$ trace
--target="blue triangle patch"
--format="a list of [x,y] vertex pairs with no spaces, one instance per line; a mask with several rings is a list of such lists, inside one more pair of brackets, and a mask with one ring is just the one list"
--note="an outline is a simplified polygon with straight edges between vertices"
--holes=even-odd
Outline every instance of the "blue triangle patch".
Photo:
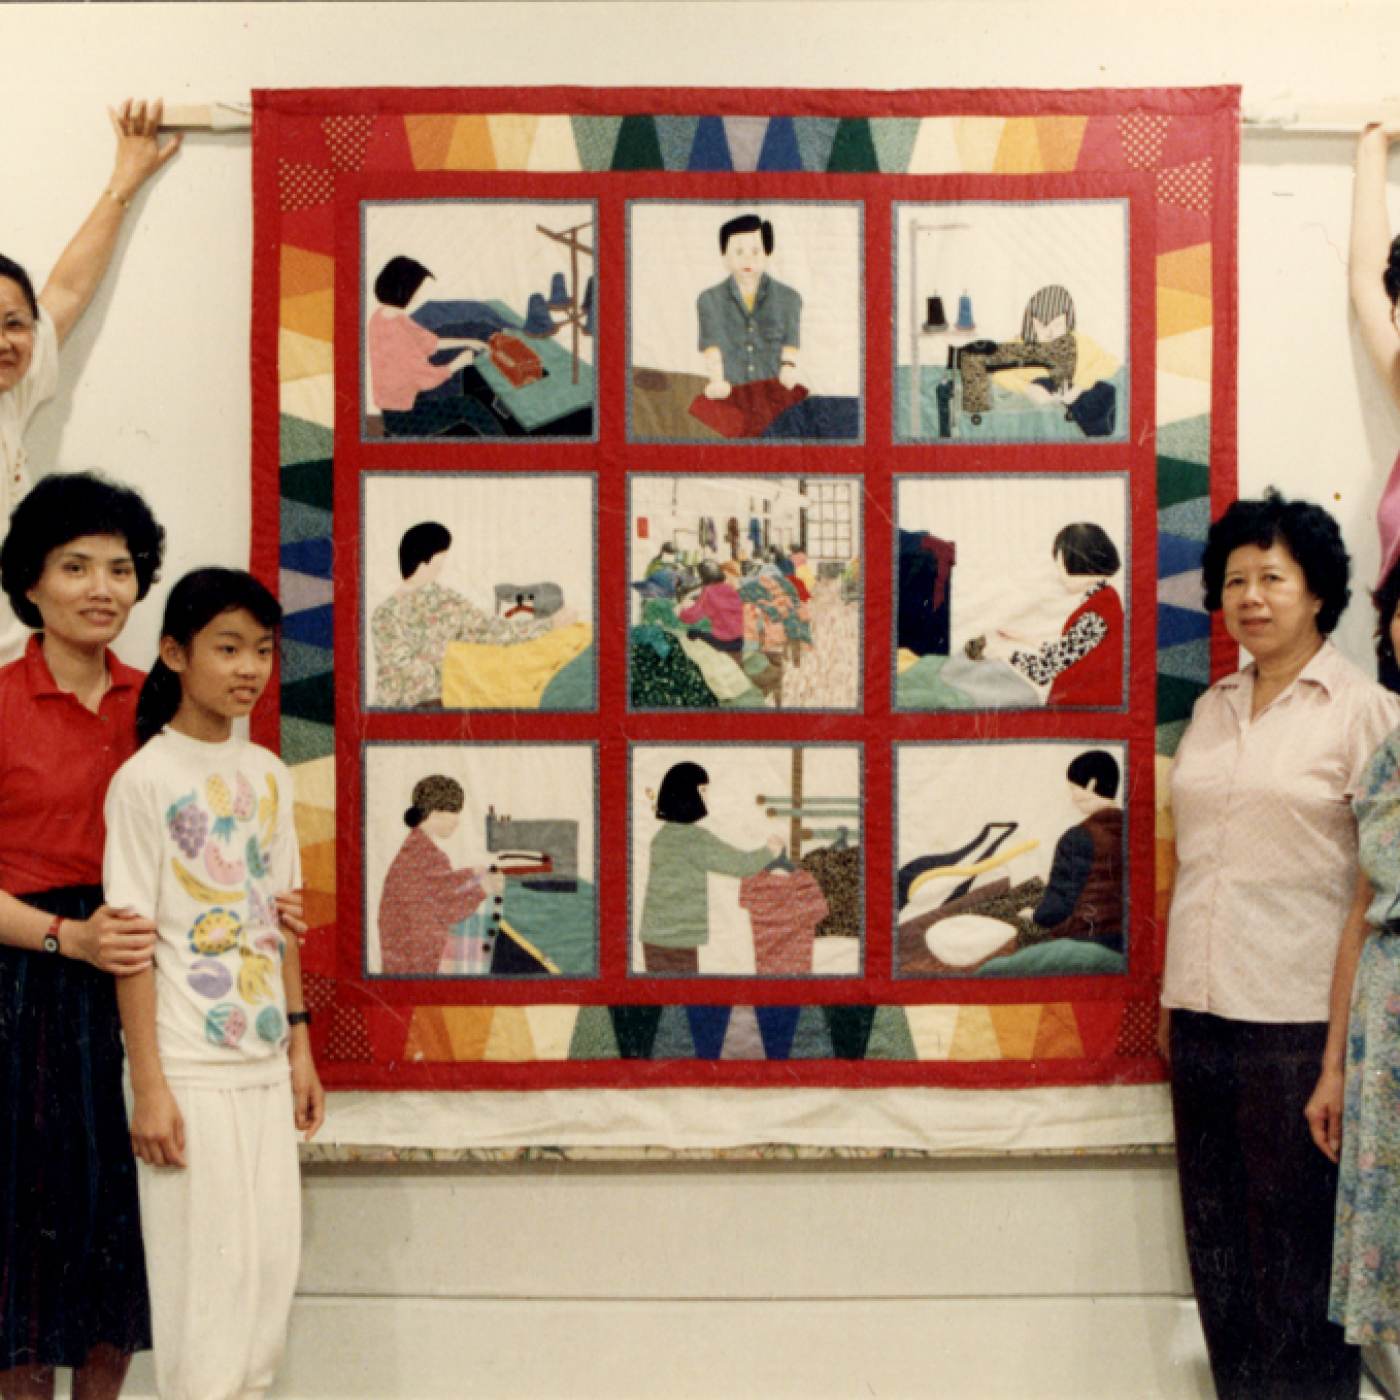
[[691,1033],[694,1040],[696,1057],[700,1059],[718,1059],[721,1053],[731,1010],[728,1006],[694,1005],[686,1008]]
[[1159,648],[1168,648],[1191,642],[1208,639],[1211,631],[1210,615],[1200,611],[1179,608],[1159,603],[1157,610],[1157,644]]
[[731,171],[733,167],[723,121],[720,117],[708,116],[699,119],[688,165],[689,171]]
[[316,647],[332,648],[334,640],[332,606],[326,605],[321,607],[288,614],[284,618],[281,631],[284,638]]
[[801,1011],[800,1006],[764,1006],[755,1008],[759,1028],[767,1058],[771,1060],[786,1060],[789,1056]]
[[1202,540],[1184,538],[1164,533],[1158,535],[1158,575],[1166,576],[1200,569],[1204,545]]
[[333,546],[329,538],[305,539],[283,543],[279,552],[281,567],[319,578],[328,579],[332,576]]
[[802,154],[792,119],[788,117],[774,117],[769,121],[756,168],[761,171],[799,171],[803,169]]

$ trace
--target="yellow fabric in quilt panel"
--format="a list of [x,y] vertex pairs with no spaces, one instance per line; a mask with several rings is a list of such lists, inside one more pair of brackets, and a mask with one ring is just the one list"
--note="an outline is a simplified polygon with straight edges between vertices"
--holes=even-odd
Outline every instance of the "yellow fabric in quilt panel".
[[902,674],[918,663],[920,657],[914,652],[906,648],[900,648],[897,652],[896,662],[897,666],[897,674]]
[[555,675],[589,646],[593,639],[593,626],[580,621],[557,629],[542,637],[509,645],[456,642],[448,644],[443,666],[442,704],[449,708],[482,709],[538,708],[544,691]]
[[[1098,382],[1112,377],[1119,369],[1119,361],[1089,336],[1075,331],[1076,353],[1076,365],[1072,383],[1076,389],[1085,389]],[[1046,377],[1046,370],[1039,366],[1024,366],[995,371],[991,378],[1000,386],[1016,392],[1027,393],[1036,380]]]

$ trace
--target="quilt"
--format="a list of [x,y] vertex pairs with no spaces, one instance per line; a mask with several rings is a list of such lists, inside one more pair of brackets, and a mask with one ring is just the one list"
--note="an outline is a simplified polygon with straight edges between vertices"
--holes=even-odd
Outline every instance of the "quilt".
[[1238,96],[1236,89],[910,92],[539,88],[258,91],[254,99],[253,564],[285,606],[277,696],[254,730],[292,766],[311,929],[302,952],[318,1060],[329,1087],[415,1089],[716,1086],[1015,1087],[1149,1082],[1163,1077],[1154,1044],[1168,832],[1164,775],[1195,698],[1225,667],[1225,647],[1201,604],[1198,565],[1208,519],[1234,494]]

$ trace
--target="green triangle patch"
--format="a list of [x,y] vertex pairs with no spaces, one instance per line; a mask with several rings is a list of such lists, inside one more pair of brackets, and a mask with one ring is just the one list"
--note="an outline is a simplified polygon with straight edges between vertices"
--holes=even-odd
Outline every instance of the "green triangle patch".
[[802,1008],[789,1052],[789,1059],[817,1060],[834,1058],[831,1036],[824,1013],[822,1008],[808,1005]]
[[887,174],[901,174],[906,172],[917,138],[921,122],[919,118],[875,118],[870,121],[872,139],[880,171]]
[[879,165],[868,119],[862,118],[841,119],[833,144],[827,167],[829,172],[878,173]]
[[1203,414],[1159,427],[1157,431],[1156,449],[1159,455],[1173,458],[1203,466],[1208,465],[1210,458],[1210,415]]
[[1166,723],[1158,724],[1156,728],[1154,751],[1159,755],[1169,758],[1174,756],[1189,722],[1186,718]]
[[687,169],[699,119],[695,116],[672,116],[662,115],[655,118],[655,127],[663,168],[669,171],[683,171]]
[[1161,454],[1160,445],[1157,460],[1157,501],[1159,508],[1169,508],[1188,501],[1205,500],[1208,504],[1210,491],[1210,475],[1208,466],[1179,458]]
[[1201,683],[1161,674],[1157,679],[1157,712],[1156,717],[1158,726],[1189,719],[1196,700],[1207,687]]
[[595,117],[572,116],[571,123],[581,166],[586,171],[605,171],[611,169],[619,131],[624,119],[615,116]]
[[613,1060],[619,1058],[619,1051],[609,1008],[601,1006],[581,1006],[579,1010],[570,1045],[569,1060]]
[[686,1060],[695,1058],[695,1049],[684,1007],[669,1005],[664,1007],[656,1030],[650,1057],[655,1060],[679,1059]]
[[280,755],[283,761],[291,767],[333,755],[335,747],[333,726],[283,714],[280,721]]
[[283,468],[299,463],[330,458],[333,451],[333,434],[330,429],[283,413],[279,419],[279,463]]
[[808,117],[795,119],[793,124],[804,170],[816,172],[826,171],[839,124],[838,118]]
[[904,1008],[892,1005],[882,1005],[876,1009],[866,1048],[865,1057],[871,1059],[902,1061],[916,1060],[917,1055]]
[[611,1012],[618,1051],[623,1059],[650,1059],[662,1008],[658,1006],[638,1006],[629,1005],[611,1007]]
[[329,673],[283,684],[281,688],[281,708],[284,716],[292,716],[330,726],[334,721],[335,684],[333,674]]
[[652,116],[635,114],[623,117],[617,137],[611,164],[612,170],[661,170],[664,164],[658,135]]

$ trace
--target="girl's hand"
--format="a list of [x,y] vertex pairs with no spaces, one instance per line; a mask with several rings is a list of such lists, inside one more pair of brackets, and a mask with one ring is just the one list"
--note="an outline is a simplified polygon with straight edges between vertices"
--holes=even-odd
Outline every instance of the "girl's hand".
[[128,202],[152,175],[172,158],[181,145],[183,134],[178,132],[162,145],[157,140],[164,104],[158,99],[150,103],[137,99],[126,99],[118,109],[109,109],[109,115],[117,140],[113,172],[109,187],[114,195]]
[[115,976],[127,976],[141,971],[151,965],[156,939],[154,923],[128,909],[118,910],[104,904],[85,920],[64,920],[59,932],[60,948],[63,955],[87,962],[99,970]]
[[303,895],[301,890],[288,890],[275,896],[274,902],[276,907],[278,923],[283,930],[299,938],[303,937],[308,931],[305,915]]
[[1344,1091],[1344,1076],[1341,1068],[1324,1066],[1312,1095],[1304,1111],[1315,1144],[1333,1164],[1338,1162],[1341,1145]]
[[135,1094],[130,1129],[133,1150],[139,1159],[154,1167],[184,1168],[186,1164],[183,1117],[167,1083]]
[[1159,1007],[1157,1034],[1156,1037],[1158,1053],[1166,1065],[1171,1067],[1170,1038],[1171,1012],[1169,1007]]
[[325,1094],[308,1044],[294,1043],[289,1053],[291,1071],[294,1121],[296,1128],[302,1132],[304,1139],[309,1141],[323,1124],[325,1115]]

